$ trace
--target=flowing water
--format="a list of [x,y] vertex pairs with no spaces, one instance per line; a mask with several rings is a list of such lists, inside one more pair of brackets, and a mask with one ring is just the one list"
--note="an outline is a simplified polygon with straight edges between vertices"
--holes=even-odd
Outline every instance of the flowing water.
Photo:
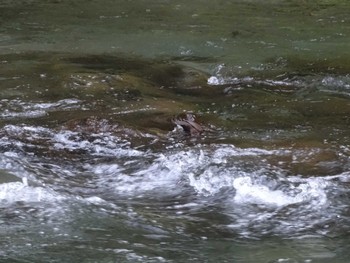
[[[350,69],[350,2],[339,0],[198,1],[166,0],[133,1],[91,0],[27,0],[4,1],[0,5],[0,262],[345,262],[350,262]],[[205,130],[201,135],[191,136],[172,124],[172,118],[184,112],[193,112]]]

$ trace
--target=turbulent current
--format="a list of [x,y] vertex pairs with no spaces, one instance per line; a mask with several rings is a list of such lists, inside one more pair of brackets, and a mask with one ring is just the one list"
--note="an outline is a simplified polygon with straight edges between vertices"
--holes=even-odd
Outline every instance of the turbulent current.
[[349,2],[340,0],[294,1],[208,1],[154,0],[144,1],[76,0],[20,0],[0,2],[0,262],[84,262],[169,262],[348,263],[350,255],[350,35]]
[[[322,149],[316,148],[306,149],[280,148],[276,149],[242,148],[224,144],[203,144],[199,142],[192,146],[179,142],[171,142],[158,152],[131,148],[129,142],[107,132],[94,134],[87,140],[82,133],[64,130],[56,131],[44,127],[5,125],[0,143],[3,150],[0,161],[4,178],[0,186],[1,212],[3,258],[10,258],[13,254],[22,259],[34,254],[44,255],[42,259],[55,261],[51,251],[67,250],[72,252],[58,256],[63,261],[74,260],[76,251],[85,251],[79,258],[93,258],[100,253],[117,261],[126,259],[135,262],[172,262],[175,255],[182,261],[190,259],[202,261],[208,251],[200,255],[193,255],[189,244],[212,247],[217,242],[254,242],[271,238],[284,240],[325,239],[335,240],[349,232],[349,190],[350,172],[326,176],[311,176],[305,177],[291,173],[287,167],[305,163]],[[348,148],[343,147],[337,151],[339,161],[348,165]],[[327,257],[333,257],[337,252],[327,249]],[[16,136],[24,137],[26,141],[18,140]],[[333,164],[319,162],[320,166]],[[45,141],[45,146],[36,143]],[[231,258],[236,258],[235,251]]]

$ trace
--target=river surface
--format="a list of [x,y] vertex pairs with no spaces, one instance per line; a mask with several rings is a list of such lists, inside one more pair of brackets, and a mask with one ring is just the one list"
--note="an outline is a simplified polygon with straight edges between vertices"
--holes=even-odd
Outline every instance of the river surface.
[[[350,245],[350,2],[341,0],[195,1],[142,0],[138,1],[113,0],[3,0],[0,6],[0,262],[255,262],[260,263],[291,262],[349,262]],[[194,114],[205,132],[192,136],[171,121],[184,112]]]

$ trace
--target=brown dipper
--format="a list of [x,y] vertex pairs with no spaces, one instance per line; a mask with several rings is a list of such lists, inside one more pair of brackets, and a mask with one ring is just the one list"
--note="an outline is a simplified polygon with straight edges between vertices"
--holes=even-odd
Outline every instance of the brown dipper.
[[195,122],[195,115],[194,115],[190,113],[187,113],[172,119],[172,123],[176,125],[178,125],[182,127],[186,134],[193,136],[197,136],[201,134],[204,130],[201,125]]

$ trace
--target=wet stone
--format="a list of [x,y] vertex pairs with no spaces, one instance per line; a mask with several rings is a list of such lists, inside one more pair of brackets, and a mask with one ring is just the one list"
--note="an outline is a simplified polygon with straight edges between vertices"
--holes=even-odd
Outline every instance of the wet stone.
[[8,171],[0,169],[0,184],[2,184],[12,182],[17,182],[21,181],[21,179],[15,175],[8,172]]
[[93,97],[94,99],[105,98],[109,95],[113,97],[116,101],[136,101],[141,99],[141,92],[131,83],[126,80],[123,76],[97,73],[77,73],[70,76],[69,80],[67,80],[65,86],[70,89],[75,90],[82,93],[87,97]]

